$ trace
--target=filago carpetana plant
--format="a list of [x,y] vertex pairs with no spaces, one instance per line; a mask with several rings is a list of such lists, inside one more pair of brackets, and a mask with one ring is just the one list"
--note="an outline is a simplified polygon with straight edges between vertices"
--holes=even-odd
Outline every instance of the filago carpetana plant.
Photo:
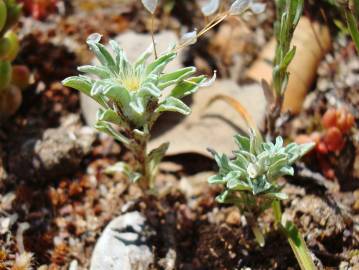
[[251,130],[249,137],[238,135],[234,137],[239,150],[234,151],[234,158],[230,159],[227,155],[218,153],[210,149],[219,168],[218,174],[209,178],[208,182],[211,184],[219,184],[224,186],[224,190],[216,199],[219,203],[236,205],[245,217],[256,239],[260,246],[264,246],[265,242],[264,236],[257,223],[259,216],[266,210],[272,207],[274,212],[276,222],[280,229],[286,234],[294,252],[302,269],[315,269],[308,250],[303,239],[300,235],[294,224],[289,221],[283,221],[279,201],[287,199],[287,195],[281,191],[284,186],[278,185],[278,179],[283,176],[294,174],[293,164],[314,147],[314,143],[304,144],[299,145],[295,143],[291,143],[285,146],[281,137],[277,137],[274,145],[272,142],[263,142],[262,137]]
[[[100,43],[101,35],[92,33],[87,40],[88,45],[99,61],[100,65],[87,65],[77,68],[86,75],[69,77],[63,81],[63,85],[79,90],[92,98],[101,105],[97,115],[97,122],[95,127],[100,131],[105,132],[119,141],[132,152],[137,163],[132,167],[124,163],[119,163],[111,168],[121,171],[134,182],[141,180],[141,185],[145,188],[153,188],[158,165],[168,148],[168,142],[147,153],[147,144],[150,138],[152,127],[161,114],[167,111],[177,112],[186,115],[190,114],[191,110],[181,99],[186,96],[192,94],[209,82],[205,75],[193,76],[196,71],[196,67],[185,67],[169,73],[164,72],[165,68],[178,54],[171,49],[152,61],[148,61],[153,53],[153,46],[144,52],[133,64],[127,60],[125,53],[113,39],[109,42],[113,52],[112,54],[104,45]],[[166,88],[170,88],[167,95],[163,94]]]

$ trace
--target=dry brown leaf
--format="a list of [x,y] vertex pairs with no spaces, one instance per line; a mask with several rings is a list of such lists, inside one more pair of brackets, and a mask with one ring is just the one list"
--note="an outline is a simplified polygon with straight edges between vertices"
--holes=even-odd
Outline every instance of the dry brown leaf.
[[[171,142],[167,155],[174,155],[186,153],[195,153],[204,155],[210,157],[210,153],[206,149],[209,147],[215,149],[220,152],[231,153],[235,148],[235,144],[232,136],[241,131],[248,132],[248,127],[237,111],[232,108],[226,103],[220,100],[213,103],[208,107],[208,105],[213,98],[221,94],[232,97],[240,101],[254,119],[257,125],[260,126],[263,120],[265,111],[265,99],[261,87],[256,84],[239,87],[234,81],[228,80],[217,80],[212,87],[202,89],[194,95],[191,106],[193,111],[191,115],[183,119],[180,123],[176,125],[177,118],[172,115],[164,114],[159,123],[161,131],[157,131],[162,133],[150,142],[150,148],[156,147],[164,142]],[[164,128],[173,126],[172,128],[163,132]]]

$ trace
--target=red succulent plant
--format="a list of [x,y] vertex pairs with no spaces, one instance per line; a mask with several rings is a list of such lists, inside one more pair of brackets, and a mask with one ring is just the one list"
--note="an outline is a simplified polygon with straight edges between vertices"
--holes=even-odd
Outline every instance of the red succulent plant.
[[40,20],[44,19],[50,14],[56,11],[56,8],[57,0],[18,0],[21,4],[22,2],[25,13],[29,14],[30,15],[34,18],[38,20]]
[[353,126],[355,121],[354,117],[349,111],[344,108],[334,109],[336,108],[329,108],[322,117],[321,121],[323,129],[322,133],[314,132],[310,135],[304,134],[297,136],[296,141],[298,143],[316,142],[315,150],[319,164],[323,173],[327,178],[332,179],[335,177],[335,173],[331,165],[329,159],[325,156],[331,153],[336,153],[342,150],[345,145],[345,137]]

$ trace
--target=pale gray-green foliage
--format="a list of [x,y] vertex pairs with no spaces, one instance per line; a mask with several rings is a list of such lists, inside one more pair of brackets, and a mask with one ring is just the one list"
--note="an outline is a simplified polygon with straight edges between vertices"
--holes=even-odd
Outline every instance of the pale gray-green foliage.
[[[157,164],[164,155],[168,145],[166,144],[142,156],[150,136],[150,130],[154,123],[163,112],[170,111],[188,115],[192,110],[180,99],[194,93],[202,86],[206,86],[206,76],[193,76],[196,71],[196,67],[185,67],[169,73],[164,72],[167,65],[177,56],[176,52],[170,50],[152,61],[148,61],[153,53],[153,48],[148,48],[133,64],[128,61],[124,52],[115,41],[110,40],[111,51],[100,43],[101,38],[100,34],[91,34],[86,42],[99,61],[99,65],[85,65],[77,69],[85,74],[68,78],[63,81],[64,85],[78,90],[89,96],[101,105],[97,115],[97,129],[110,135],[121,142],[128,148],[144,159],[138,163],[146,163],[145,172],[153,177],[151,172],[156,170]],[[121,165],[120,168],[127,168],[124,172],[136,181],[140,178],[139,174],[130,173],[128,166]],[[164,90],[168,88],[168,94],[164,95]]]
[[292,164],[299,159],[313,147],[313,144],[306,144],[300,145],[293,143],[284,146],[282,137],[277,137],[275,145],[271,142],[263,142],[252,132],[249,138],[239,135],[235,135],[235,140],[239,148],[234,154],[234,159],[230,159],[227,155],[213,152],[214,157],[218,165],[219,169],[218,174],[209,178],[209,184],[222,184],[225,188],[223,192],[217,197],[217,201],[221,203],[226,203],[235,204],[243,210],[250,212],[254,209],[260,212],[268,208],[273,200],[281,200],[287,198],[286,194],[281,192],[282,186],[278,185],[277,179],[282,176],[295,174]]
[[[122,126],[130,125],[141,132],[145,125],[152,120],[153,116],[166,111],[173,111],[185,114],[190,114],[190,108],[179,99],[185,96],[194,93],[206,79],[205,76],[190,77],[196,72],[195,67],[188,67],[180,69],[170,73],[163,73],[167,64],[173,60],[176,56],[176,52],[169,52],[162,55],[157,59],[151,63],[147,64],[146,61],[152,54],[152,50],[149,50],[144,53],[132,64],[128,61],[123,50],[118,45],[115,41],[110,41],[114,54],[114,58],[108,49],[100,43],[100,35],[91,35],[87,42],[90,48],[95,54],[101,65],[93,66],[82,66],[78,68],[84,75],[70,77],[64,80],[63,84],[81,91],[98,102],[102,107],[98,115],[98,125],[102,126],[107,123],[113,123]],[[160,101],[163,94],[163,90],[168,87],[172,87],[171,93]]]

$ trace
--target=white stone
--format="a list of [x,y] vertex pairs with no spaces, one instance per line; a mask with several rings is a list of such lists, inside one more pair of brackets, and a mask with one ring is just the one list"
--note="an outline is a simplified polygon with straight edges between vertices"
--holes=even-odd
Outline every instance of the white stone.
[[141,242],[142,238],[139,232],[139,228],[144,228],[145,222],[145,218],[138,212],[130,212],[116,218],[109,223],[100,237],[97,242],[91,259],[91,265],[90,270],[146,270],[153,261],[154,257],[148,246]]

